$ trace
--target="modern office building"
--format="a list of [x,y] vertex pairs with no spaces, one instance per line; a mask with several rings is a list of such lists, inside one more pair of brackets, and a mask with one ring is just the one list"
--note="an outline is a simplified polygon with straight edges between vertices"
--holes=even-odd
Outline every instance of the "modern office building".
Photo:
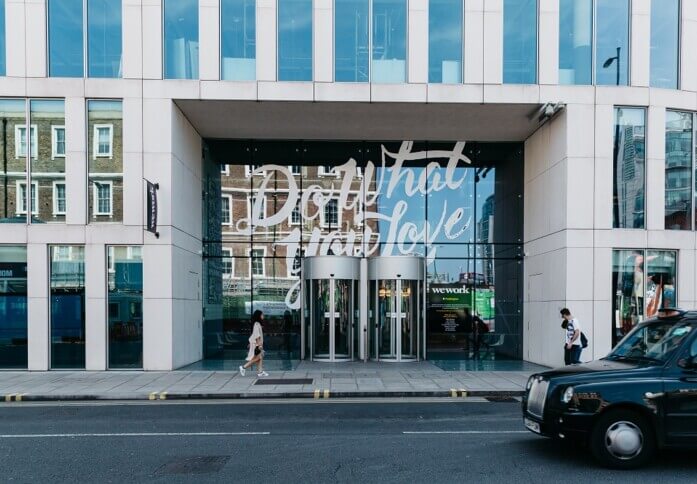
[[[252,311],[264,310],[267,356],[282,365],[299,360],[458,361],[526,361],[555,366],[563,360],[559,308],[570,307],[591,342],[583,358],[603,356],[632,326],[662,305],[692,307],[697,300],[697,202],[695,114],[697,110],[697,1],[681,0],[3,0],[0,7],[0,369],[174,369],[192,365],[234,368],[245,353]],[[476,337],[470,314],[478,314],[489,331]]]

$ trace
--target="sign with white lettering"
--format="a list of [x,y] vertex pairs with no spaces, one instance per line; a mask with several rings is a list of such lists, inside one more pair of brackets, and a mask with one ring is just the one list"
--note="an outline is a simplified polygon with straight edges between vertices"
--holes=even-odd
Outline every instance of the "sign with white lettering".
[[146,230],[152,233],[157,237],[159,237],[157,230],[158,207],[157,192],[159,188],[159,184],[154,184],[148,181],[147,182],[147,226]]
[[27,263],[0,262],[0,279],[18,279],[27,278]]

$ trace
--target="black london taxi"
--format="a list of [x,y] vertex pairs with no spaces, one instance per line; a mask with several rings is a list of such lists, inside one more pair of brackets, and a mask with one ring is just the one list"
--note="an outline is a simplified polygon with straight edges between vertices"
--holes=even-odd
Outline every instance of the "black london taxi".
[[697,312],[663,308],[658,316],[641,323],[623,338],[609,355],[598,360],[564,367],[532,375],[528,382],[522,404],[525,428],[544,436],[587,444],[595,457],[604,465],[615,468],[636,468],[648,462],[657,449],[671,447],[697,448]]

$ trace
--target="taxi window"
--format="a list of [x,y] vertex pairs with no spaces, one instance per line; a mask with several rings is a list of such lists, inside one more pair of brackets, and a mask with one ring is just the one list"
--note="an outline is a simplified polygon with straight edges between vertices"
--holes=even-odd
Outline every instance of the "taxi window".
[[697,338],[695,338],[692,343],[690,349],[690,357],[694,358],[695,357],[697,356]]

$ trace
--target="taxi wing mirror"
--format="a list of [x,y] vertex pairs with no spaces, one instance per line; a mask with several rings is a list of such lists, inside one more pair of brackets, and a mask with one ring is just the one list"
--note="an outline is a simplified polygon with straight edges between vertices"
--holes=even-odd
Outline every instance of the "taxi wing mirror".
[[697,355],[693,356],[689,356],[685,358],[681,358],[678,362],[678,366],[679,366],[684,369],[697,370]]

